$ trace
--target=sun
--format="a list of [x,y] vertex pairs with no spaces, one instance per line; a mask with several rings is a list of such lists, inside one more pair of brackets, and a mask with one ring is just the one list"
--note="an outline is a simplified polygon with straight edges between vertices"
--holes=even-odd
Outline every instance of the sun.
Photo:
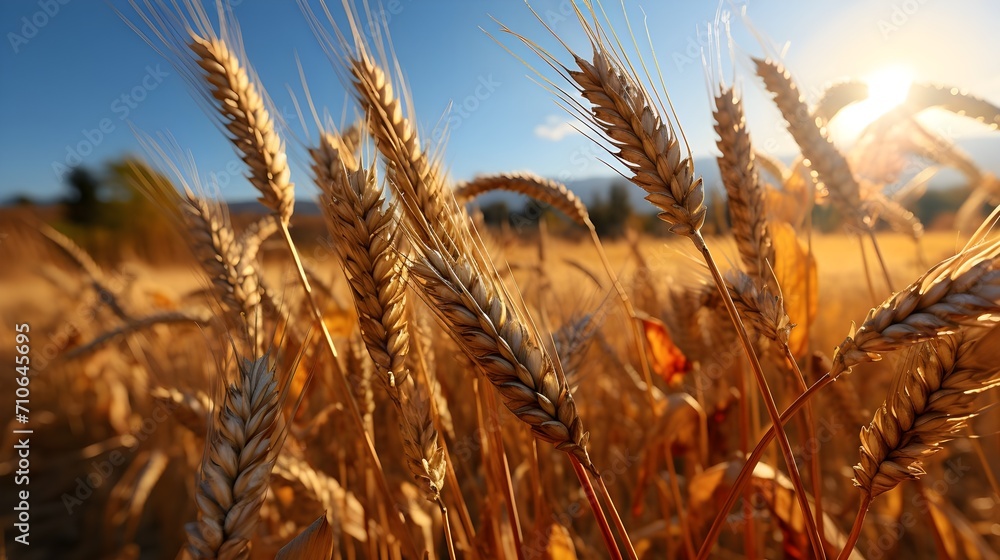
[[831,132],[834,136],[853,139],[857,137],[866,126],[885,113],[903,102],[906,98],[913,80],[913,70],[904,66],[890,66],[879,69],[865,76],[864,81],[868,86],[869,94],[868,98],[860,102],[845,107],[831,124]]

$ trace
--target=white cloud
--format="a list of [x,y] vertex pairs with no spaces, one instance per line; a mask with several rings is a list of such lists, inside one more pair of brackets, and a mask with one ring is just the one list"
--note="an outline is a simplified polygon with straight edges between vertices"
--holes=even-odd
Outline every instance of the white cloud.
[[567,136],[580,133],[576,127],[579,126],[575,121],[562,119],[557,116],[551,115],[546,118],[544,123],[537,125],[534,129],[535,135],[544,139],[556,142],[562,140]]

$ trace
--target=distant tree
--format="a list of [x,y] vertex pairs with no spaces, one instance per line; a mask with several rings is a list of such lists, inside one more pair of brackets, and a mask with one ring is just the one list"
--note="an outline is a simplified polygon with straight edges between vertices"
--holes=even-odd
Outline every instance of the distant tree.
[[[934,223],[940,213],[954,213],[959,209],[971,193],[972,188],[965,186],[941,189],[930,189],[917,200],[912,210],[917,218],[924,224],[928,226]],[[992,208],[984,204],[983,215],[987,214]]]
[[82,226],[91,226],[101,222],[101,202],[99,194],[101,184],[98,178],[88,169],[84,167],[75,167],[67,177],[67,182],[70,192],[66,200],[67,213],[66,218],[72,223]]
[[615,238],[624,234],[625,226],[633,212],[629,196],[630,187],[626,184],[621,182],[615,182],[609,187],[607,200],[600,194],[596,195],[588,210],[592,221],[599,235],[609,238]]
[[9,200],[8,204],[12,206],[27,207],[31,207],[35,206],[35,201],[28,196],[24,194],[18,194],[13,197]]
[[480,208],[484,220],[486,224],[492,227],[498,227],[509,222],[510,214],[509,205],[503,200],[490,203]]

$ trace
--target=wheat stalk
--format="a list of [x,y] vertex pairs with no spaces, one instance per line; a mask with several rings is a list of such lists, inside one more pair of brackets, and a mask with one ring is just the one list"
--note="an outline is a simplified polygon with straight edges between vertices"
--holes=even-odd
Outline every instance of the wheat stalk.
[[257,516],[267,490],[270,473],[280,448],[282,425],[280,407],[282,400],[274,368],[268,365],[266,356],[255,360],[244,359],[238,364],[239,375],[228,388],[213,422],[197,483],[198,520],[186,526],[189,553],[196,558],[247,558],[250,553],[250,543],[258,520]]
[[727,194],[729,211],[733,232],[744,267],[751,278],[760,279],[770,278],[769,268],[774,262],[774,251],[767,227],[764,187],[755,165],[755,158],[743,111],[742,99],[735,97],[734,89],[730,87],[719,92],[715,99],[716,108],[713,113],[716,133],[719,137],[717,145],[722,155],[717,160]]
[[586,227],[590,220],[587,208],[579,198],[562,183],[544,178],[528,172],[511,172],[477,177],[470,181],[457,185],[453,193],[460,203],[465,203],[485,193],[497,190],[504,190],[522,194],[549,205],[561,212],[579,225]]

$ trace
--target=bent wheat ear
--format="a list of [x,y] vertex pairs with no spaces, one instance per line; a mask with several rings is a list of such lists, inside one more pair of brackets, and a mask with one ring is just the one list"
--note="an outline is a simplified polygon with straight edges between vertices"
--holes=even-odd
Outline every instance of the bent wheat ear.
[[825,126],[821,126],[811,113],[790,74],[780,63],[770,60],[763,60],[754,58],[753,62],[768,91],[774,96],[775,103],[787,122],[789,131],[801,150],[804,157],[815,172],[818,180],[825,184],[834,203],[848,218],[856,220],[855,226],[861,227],[861,198],[860,187],[844,155],[837,149],[829,138]]
[[214,559],[247,558],[250,552],[250,545],[258,520],[258,513],[265,497],[272,468],[280,448],[282,425],[280,408],[282,401],[273,367],[268,366],[266,356],[252,361],[244,358],[239,364],[239,376],[227,389],[210,431],[196,489],[198,520],[187,525],[188,551],[194,558]]
[[523,194],[551,206],[564,214],[579,225],[586,227],[590,220],[587,208],[579,198],[563,184],[526,172],[514,172],[478,177],[455,187],[454,194],[460,203],[467,202],[483,194],[496,190],[504,190]]
[[726,281],[727,287],[734,302],[742,317],[748,321],[758,333],[769,339],[784,345],[788,344],[790,331],[794,327],[783,307],[781,298],[765,287],[759,287],[758,282],[751,278],[748,274],[735,270],[727,274]]
[[904,361],[905,366],[881,408],[877,411],[871,424],[861,430],[860,463],[854,467],[855,473],[854,483],[873,498],[893,488],[904,480],[918,478],[926,474],[922,467],[923,462],[941,449],[942,444],[954,438],[976,412],[972,407],[977,394],[1000,384],[1000,370],[992,358],[1000,331],[993,327],[985,335],[981,329],[967,329],[916,349],[916,359]]
[[837,349],[833,358],[832,378],[858,364],[881,359],[881,354],[952,332],[960,325],[982,324],[983,319],[1000,311],[1000,239],[971,247],[936,265],[915,282],[893,295],[880,306],[871,310],[863,323]]
[[475,263],[461,256],[454,261],[434,249],[425,247],[411,269],[417,285],[449,333],[466,355],[499,392],[503,403],[518,418],[529,425],[535,437],[555,445],[557,449],[573,455],[587,468],[597,474],[587,449],[589,434],[585,432],[570,390],[564,378],[558,374],[552,360],[544,351],[537,336],[503,298],[492,277],[483,273]]

